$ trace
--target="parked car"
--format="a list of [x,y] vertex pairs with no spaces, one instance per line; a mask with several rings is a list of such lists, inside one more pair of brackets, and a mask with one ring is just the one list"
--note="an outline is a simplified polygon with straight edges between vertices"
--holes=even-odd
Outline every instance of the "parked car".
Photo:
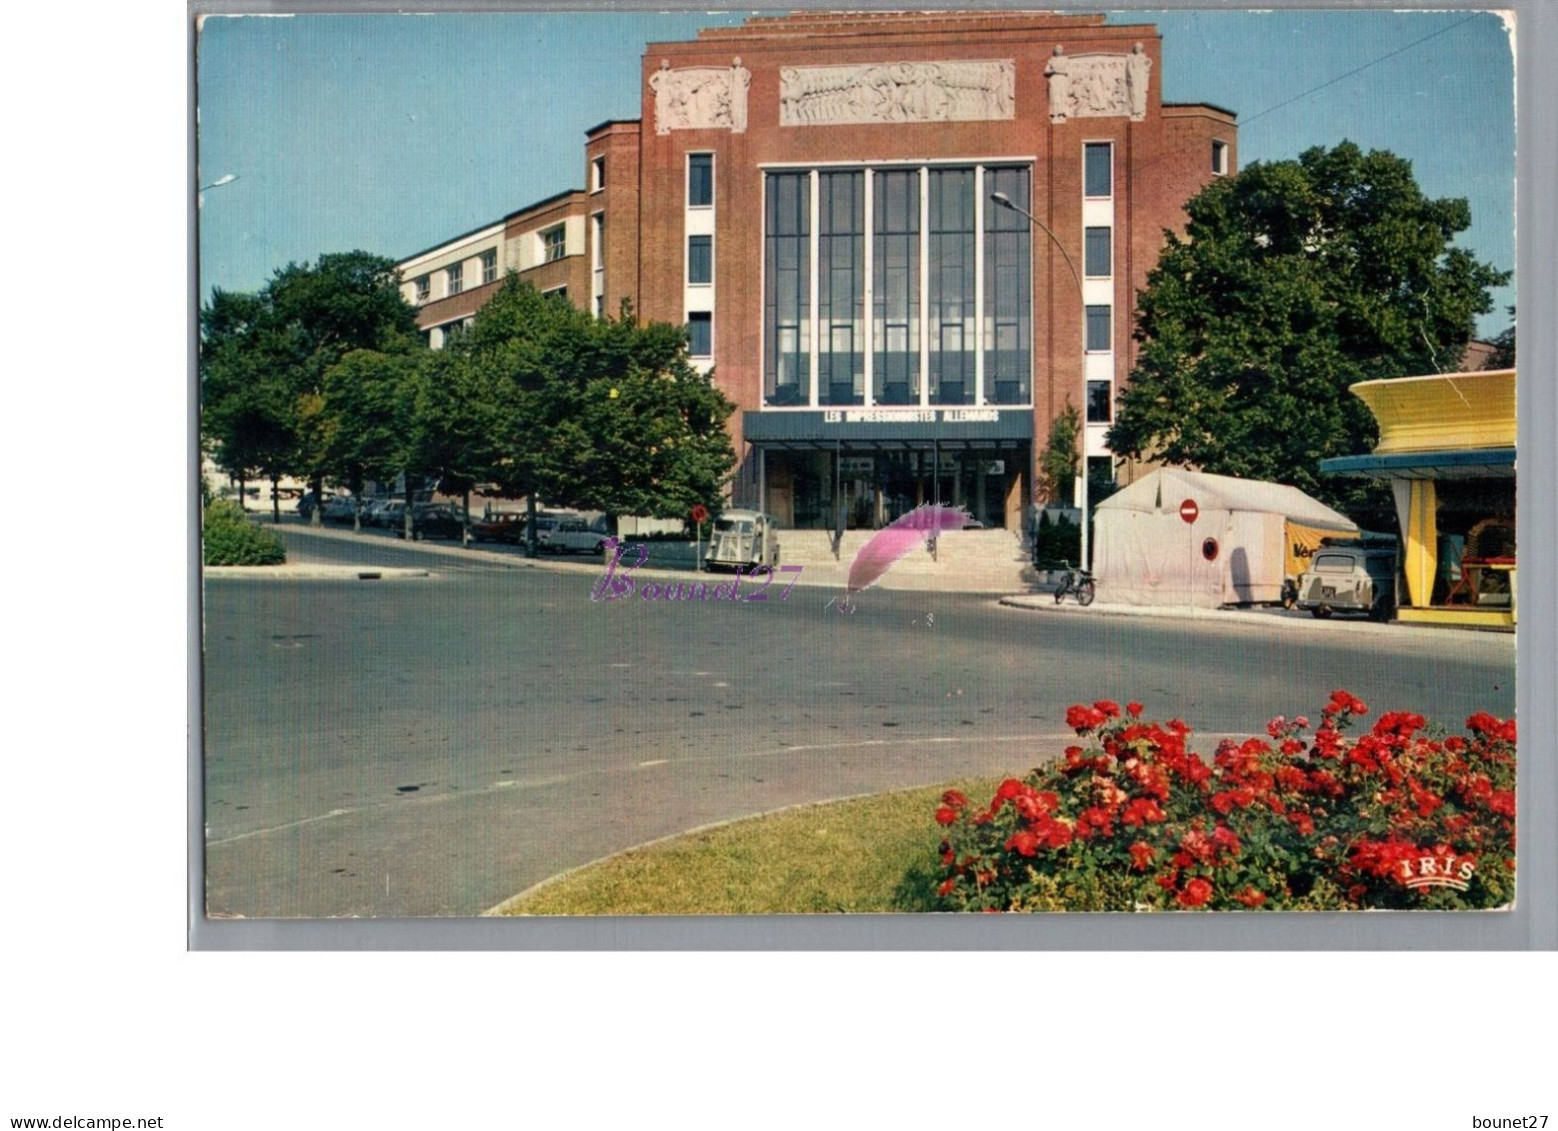
[[350,496],[335,496],[325,500],[321,508],[321,517],[324,522],[336,522],[351,523],[357,511],[357,501]]
[[303,519],[310,520],[318,500],[312,491],[307,491],[298,498],[295,509]]
[[370,504],[364,513],[363,521],[367,525],[385,528],[396,528],[403,527],[405,504],[403,500],[381,499]]
[[723,511],[714,524],[704,562],[710,570],[726,567],[732,568],[766,564],[771,568],[779,565],[780,549],[776,520],[772,516],[762,512],[740,509]]
[[587,524],[580,518],[559,519],[548,529],[538,529],[537,544],[539,552],[559,554],[566,553],[581,553],[604,554],[604,544],[608,536],[606,530]]
[[[460,539],[464,528],[464,515],[459,507],[449,504],[419,504],[413,508],[411,536],[415,540],[421,540],[428,537]],[[405,537],[404,523],[397,535]]]
[[1394,611],[1397,556],[1394,546],[1361,543],[1353,545],[1325,545],[1315,553],[1298,583],[1297,608],[1309,610],[1315,618],[1328,618],[1335,612],[1361,613],[1381,621],[1389,619]]
[[520,544],[525,541],[526,515],[519,512],[498,512],[478,522],[473,522],[470,527],[472,540],[478,542],[487,541],[512,544]]

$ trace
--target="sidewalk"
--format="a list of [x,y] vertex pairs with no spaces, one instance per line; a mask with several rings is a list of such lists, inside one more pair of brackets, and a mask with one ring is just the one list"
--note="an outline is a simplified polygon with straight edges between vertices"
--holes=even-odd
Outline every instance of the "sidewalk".
[[[1096,602],[1084,609],[1071,598],[1057,605],[1052,591],[1001,597],[1000,603],[1009,607],[1067,616],[1137,617],[1194,622],[1210,626],[1237,624],[1285,632],[1292,631],[1339,632],[1353,638],[1364,635],[1385,637],[1399,641],[1406,639],[1434,639],[1443,642],[1453,639],[1452,631],[1463,635],[1469,630],[1458,627],[1375,622],[1361,617],[1334,616],[1328,619],[1316,619],[1310,613],[1277,609],[1193,608],[1181,606],[1137,606]],[[1481,635],[1508,636],[1513,640],[1513,634],[1471,630]]]

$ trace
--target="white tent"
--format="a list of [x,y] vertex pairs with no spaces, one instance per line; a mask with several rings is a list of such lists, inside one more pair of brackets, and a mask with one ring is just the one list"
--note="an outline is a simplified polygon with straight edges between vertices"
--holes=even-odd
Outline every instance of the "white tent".
[[[1284,576],[1295,575],[1324,535],[1357,535],[1357,525],[1295,487],[1162,467],[1122,489],[1095,507],[1093,562],[1101,602],[1140,605],[1194,605],[1202,607],[1279,601]],[[1193,522],[1182,516],[1194,512]]]

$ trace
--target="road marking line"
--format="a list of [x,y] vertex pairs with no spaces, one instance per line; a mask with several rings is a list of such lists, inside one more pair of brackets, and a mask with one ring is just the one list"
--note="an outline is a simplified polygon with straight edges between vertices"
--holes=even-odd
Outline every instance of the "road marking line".
[[668,759],[659,759],[657,760],[653,760],[641,762],[638,765],[639,768],[649,767],[668,764],[670,760]]

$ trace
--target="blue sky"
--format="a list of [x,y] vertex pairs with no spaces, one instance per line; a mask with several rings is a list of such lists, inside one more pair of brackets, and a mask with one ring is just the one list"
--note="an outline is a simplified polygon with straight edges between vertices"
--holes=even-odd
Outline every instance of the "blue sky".
[[[200,183],[233,173],[239,179],[207,192],[200,216],[201,289],[257,290],[278,266],[358,247],[398,259],[583,181],[583,131],[605,119],[639,116],[639,59],[647,42],[688,38],[701,26],[741,22],[738,14],[441,14],[207,18],[197,43]],[[1164,37],[1164,100],[1211,102],[1239,113],[1241,163],[1293,157],[1307,147],[1349,140],[1411,159],[1419,183],[1429,195],[1468,197],[1474,224],[1459,243],[1502,270],[1514,268],[1514,137],[1512,45],[1496,15],[1461,12],[1243,12],[1115,12],[1111,23],[1156,23]],[[1495,292],[1495,309],[1478,327],[1485,337],[1505,327],[1514,286]]]

